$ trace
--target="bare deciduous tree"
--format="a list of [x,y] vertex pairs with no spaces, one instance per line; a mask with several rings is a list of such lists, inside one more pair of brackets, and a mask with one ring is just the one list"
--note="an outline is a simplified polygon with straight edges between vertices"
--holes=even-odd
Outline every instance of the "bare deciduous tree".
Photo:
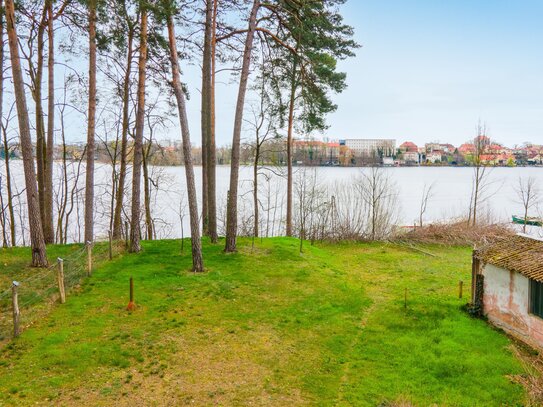
[[251,128],[251,132],[254,132],[254,141],[251,145],[253,152],[253,208],[254,218],[253,237],[259,237],[259,222],[260,224],[259,212],[260,202],[258,196],[259,184],[258,180],[262,155],[264,153],[263,148],[266,142],[272,135],[272,116],[270,113],[270,105],[265,102],[265,91],[264,82],[262,82],[259,98],[259,102],[251,105],[252,119],[247,121]]
[[521,178],[518,179],[518,183],[515,189],[519,201],[522,205],[523,209],[523,218],[524,222],[523,227],[523,232],[526,233],[530,210],[537,207],[540,201],[540,191],[536,183],[536,179],[533,177],[529,177],[525,179]]
[[6,179],[7,207],[9,215],[10,234],[11,246],[16,246],[16,237],[15,214],[13,200],[13,190],[12,186],[10,157],[11,151],[10,143],[7,134],[7,128],[11,115],[11,111],[5,121],[1,123],[2,142],[4,154],[4,161],[6,173]]
[[423,225],[423,218],[425,214],[427,209],[428,203],[431,199],[433,196],[433,188],[434,190],[435,183],[433,183],[428,186],[425,183],[423,187],[421,201],[419,211],[419,226],[422,227]]
[[468,225],[475,226],[477,225],[478,217],[482,204],[493,194],[490,190],[491,185],[493,184],[490,178],[491,168],[487,166],[483,158],[483,156],[490,142],[487,132],[486,124],[479,123],[477,127],[477,136],[474,140],[474,153],[472,158],[474,168],[473,175],[472,188],[470,200],[468,219]]

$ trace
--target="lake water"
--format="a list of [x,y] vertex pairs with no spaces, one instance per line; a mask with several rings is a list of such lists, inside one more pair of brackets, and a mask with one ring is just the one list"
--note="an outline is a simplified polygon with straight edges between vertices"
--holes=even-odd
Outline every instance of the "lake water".
[[[425,222],[445,221],[467,216],[472,184],[473,168],[433,167],[400,167],[383,169],[394,182],[398,191],[398,217],[400,225],[412,225],[418,219],[423,188],[433,184],[433,191],[424,218]],[[181,237],[181,223],[186,237],[189,233],[189,222],[186,195],[184,167],[152,167],[151,171],[154,182],[152,197],[152,214],[156,224],[157,238]],[[543,187],[543,169],[531,167],[517,168],[497,168],[489,169],[490,186],[481,213],[490,214],[493,219],[505,222],[510,221],[512,214],[522,214],[522,208],[515,190],[520,178],[535,177],[538,187]],[[259,191],[261,204],[262,228],[264,235],[276,235],[282,233],[285,202],[286,181],[282,174],[284,168],[269,170],[262,168]],[[106,238],[109,225],[112,183],[110,165],[96,163],[96,238]],[[364,169],[336,167],[319,167],[311,169],[296,168],[295,179],[307,175],[307,171],[314,171],[321,187],[340,185],[349,188]],[[240,193],[239,197],[240,219],[240,228],[249,227],[252,213],[252,167],[242,167],[240,171]],[[82,230],[84,175],[84,166],[82,166],[79,187],[69,228],[69,241],[80,241]],[[230,171],[229,166],[217,166],[217,192],[219,228],[222,233]],[[20,190],[25,186],[21,161],[13,161],[12,176],[16,187]],[[58,197],[62,181],[61,166],[58,162],[55,169],[56,197]],[[195,167],[195,173],[198,191],[201,185],[201,167]],[[5,170],[3,165],[0,170],[2,177],[2,193],[5,193]],[[539,208],[534,208],[531,215],[539,216]],[[23,205],[25,198],[22,193],[19,204]],[[127,205],[124,213],[131,213]],[[274,225],[268,224],[275,218]],[[128,178],[130,188],[131,173]]]

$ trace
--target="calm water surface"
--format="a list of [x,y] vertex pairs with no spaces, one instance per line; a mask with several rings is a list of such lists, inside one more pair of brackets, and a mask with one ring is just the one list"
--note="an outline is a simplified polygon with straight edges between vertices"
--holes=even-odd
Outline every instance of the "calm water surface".
[[[448,220],[467,215],[472,185],[473,168],[433,167],[402,167],[384,169],[394,182],[398,190],[399,221],[401,225],[412,225],[418,218],[423,188],[433,184],[433,192],[424,218],[425,222]],[[152,209],[155,220],[158,237],[180,237],[183,223],[184,235],[188,235],[189,225],[185,181],[184,167],[152,167],[151,172],[155,182],[152,197]],[[490,185],[482,212],[502,221],[509,221],[512,215],[523,211],[515,189],[520,178],[535,177],[538,187],[543,188],[543,168],[525,167],[519,168],[489,168]],[[264,219],[275,217],[278,223],[284,216],[286,181],[278,172],[285,170],[269,171],[261,168],[260,185],[261,212]],[[109,216],[112,186],[110,166],[96,163],[96,232],[99,238],[105,237],[109,228]],[[359,168],[320,167],[306,171],[315,171],[320,185],[324,187],[342,184],[348,189],[363,170]],[[252,167],[242,167],[240,171],[240,193],[239,197],[240,217],[248,220],[252,213]],[[220,224],[224,216],[230,170],[229,166],[217,166],[217,195]],[[75,204],[70,230],[70,240],[77,242],[83,213],[83,190]],[[12,176],[19,191],[24,187],[21,161],[13,161]],[[61,167],[58,162],[55,170],[56,194],[58,199],[59,186],[62,181]],[[198,190],[201,184],[201,167],[195,167],[195,173]],[[278,234],[282,225],[268,228],[268,233]],[[2,193],[6,191],[3,165],[0,171],[2,177]],[[84,165],[79,183],[84,188]],[[297,167],[295,178],[303,175],[303,170]],[[539,208],[534,208],[532,215],[539,216]],[[22,194],[21,203],[25,202]]]

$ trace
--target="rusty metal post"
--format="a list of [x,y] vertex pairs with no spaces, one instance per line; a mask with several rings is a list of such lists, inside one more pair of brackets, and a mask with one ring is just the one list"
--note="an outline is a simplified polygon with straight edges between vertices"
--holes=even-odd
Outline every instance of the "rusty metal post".
[[134,286],[133,279],[134,278],[130,277],[130,300],[128,306],[127,304],[127,309],[128,311],[132,311],[135,310],[136,306],[134,300]]

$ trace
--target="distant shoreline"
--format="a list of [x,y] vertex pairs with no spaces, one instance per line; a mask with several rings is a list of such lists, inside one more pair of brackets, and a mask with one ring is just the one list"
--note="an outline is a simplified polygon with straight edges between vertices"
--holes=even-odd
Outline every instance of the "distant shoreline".
[[[312,165],[293,165],[293,168],[339,168],[343,169],[366,168],[383,168],[387,169],[398,168],[426,168],[430,169],[445,168],[475,168],[474,166],[466,165],[428,165],[408,165],[382,166],[384,165],[376,166],[340,166]],[[501,165],[493,165],[483,166],[486,168],[507,168],[511,169],[520,168],[543,168],[543,164],[536,165],[517,165],[513,166]],[[170,165],[160,164],[150,164],[155,167],[185,167],[181,164]],[[286,168],[286,165],[265,164],[258,167],[262,168],[265,167]],[[15,158],[11,158],[9,161],[22,162],[21,158],[17,157]],[[111,165],[111,163],[98,160],[95,162],[105,165]],[[230,167],[230,164],[217,164],[216,167]],[[241,164],[242,167],[252,167],[253,165],[249,163]],[[63,161],[60,159],[56,159],[53,161],[61,165]],[[194,168],[202,167],[202,164],[194,164]],[[79,160],[66,160],[71,163]],[[82,166],[84,166],[86,162],[82,161]]]

